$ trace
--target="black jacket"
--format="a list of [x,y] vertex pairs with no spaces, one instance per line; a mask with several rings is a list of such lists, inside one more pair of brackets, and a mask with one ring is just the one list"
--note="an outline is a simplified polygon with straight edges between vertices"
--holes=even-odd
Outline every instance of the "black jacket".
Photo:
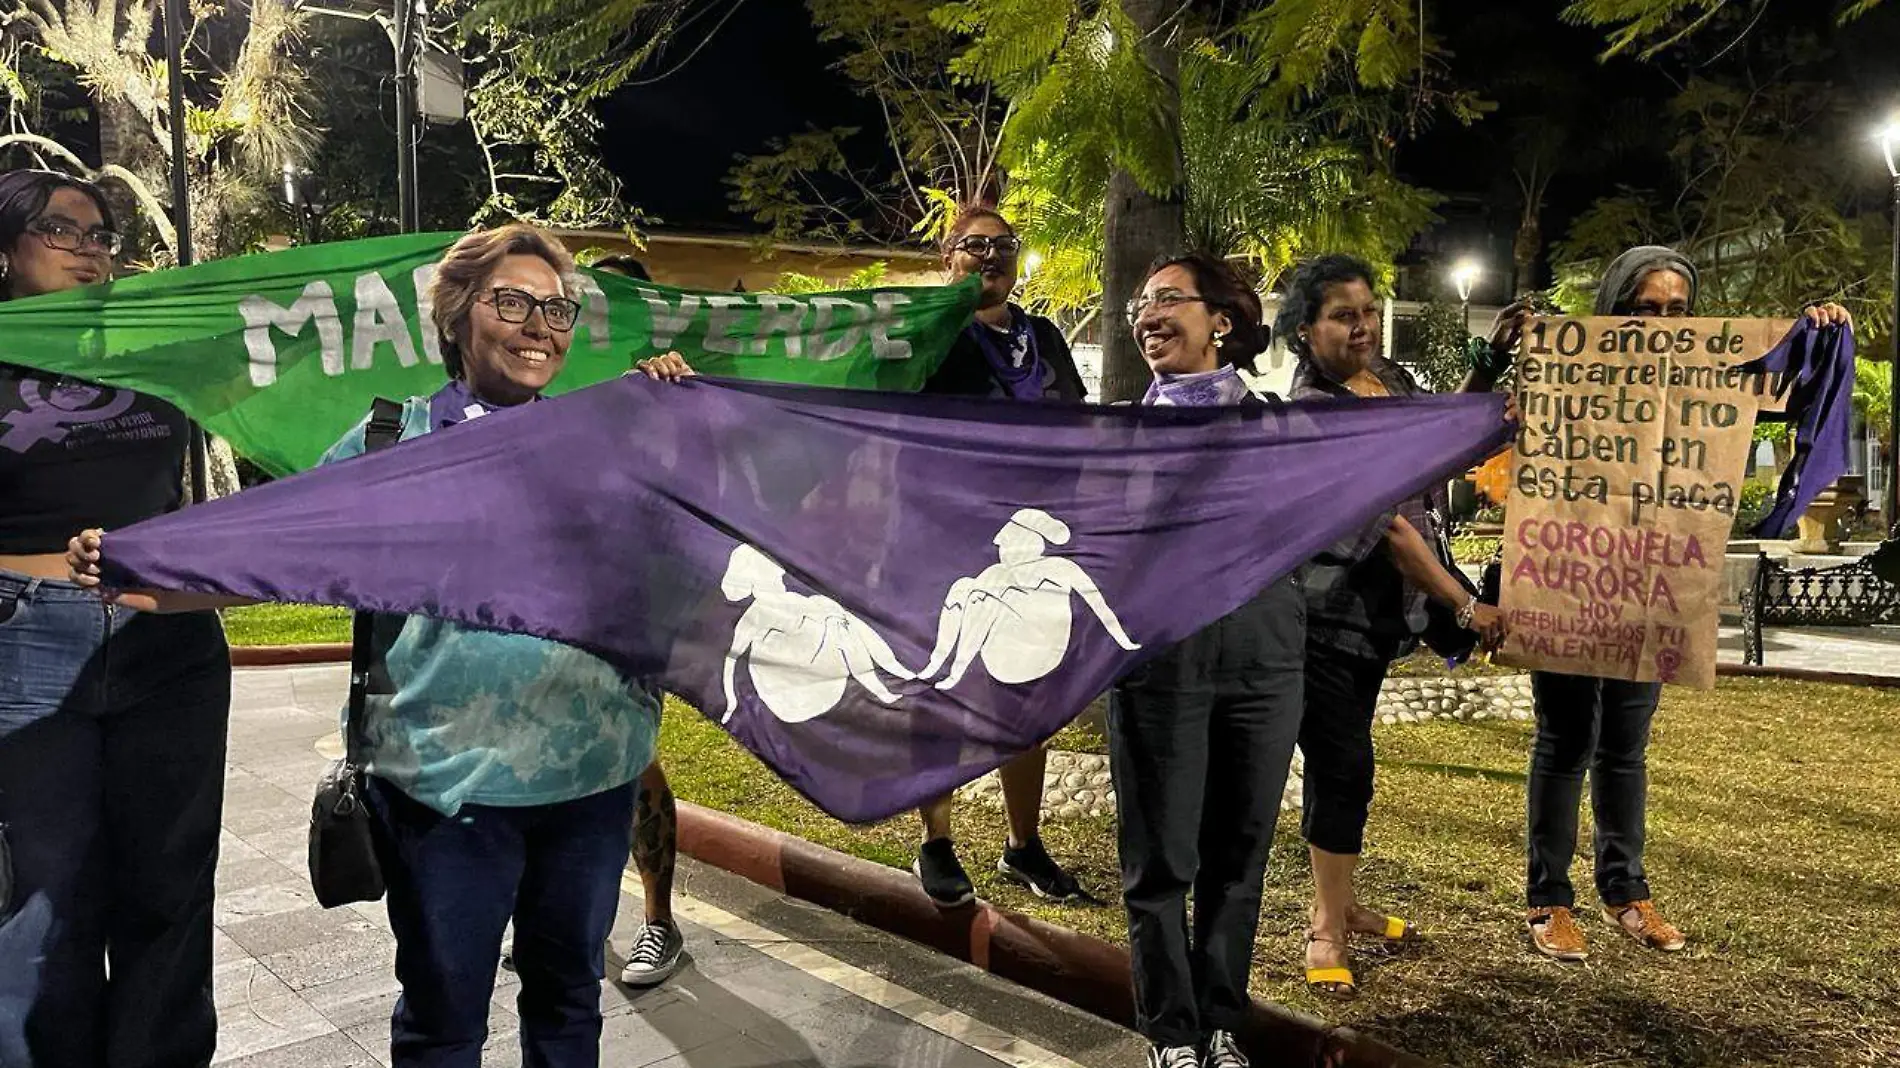
[[[943,362],[923,387],[922,393],[935,395],[990,396],[1003,391],[979,342],[967,330],[959,334]],[[1078,402],[1086,400],[1086,388],[1061,330],[1050,320],[1033,314],[1028,316],[1038,355],[1052,372],[1050,383],[1045,388],[1044,399]]]

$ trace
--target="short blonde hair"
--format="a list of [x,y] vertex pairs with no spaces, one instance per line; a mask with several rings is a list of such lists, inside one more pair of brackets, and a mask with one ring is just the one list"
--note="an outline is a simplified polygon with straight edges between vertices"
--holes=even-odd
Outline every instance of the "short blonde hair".
[[467,234],[452,246],[438,266],[430,285],[432,320],[438,333],[445,369],[451,378],[462,378],[463,370],[461,346],[475,302],[486,289],[500,260],[513,255],[536,256],[550,265],[560,277],[564,293],[571,295],[574,288],[576,266],[569,252],[548,232],[529,225],[517,223]]

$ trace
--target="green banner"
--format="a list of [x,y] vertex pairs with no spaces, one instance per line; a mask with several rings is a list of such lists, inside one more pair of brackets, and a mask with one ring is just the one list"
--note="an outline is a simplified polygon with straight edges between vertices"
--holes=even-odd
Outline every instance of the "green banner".
[[[444,380],[437,335],[429,324],[428,279],[457,234],[425,234],[316,245],[207,263],[0,305],[0,360],[165,397],[263,468],[279,475],[306,469],[367,410],[372,398],[431,394]],[[577,389],[628,371],[635,360],[676,349],[705,374],[845,388],[916,391],[932,373],[972,314],[978,286],[895,288],[791,296],[686,290],[583,270],[580,285],[584,308],[566,364],[550,393]]]

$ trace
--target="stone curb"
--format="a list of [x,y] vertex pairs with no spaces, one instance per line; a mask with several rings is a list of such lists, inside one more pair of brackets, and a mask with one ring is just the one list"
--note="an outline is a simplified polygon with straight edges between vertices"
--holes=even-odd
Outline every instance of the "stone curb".
[[347,643],[270,646],[234,646],[229,649],[232,667],[267,667],[349,662],[351,658],[351,645]]
[[[978,901],[970,906],[943,910],[932,903],[908,873],[853,857],[724,813],[679,801],[679,847],[686,854],[767,887],[923,945],[1125,1027],[1134,1023],[1128,951],[1102,940]],[[1318,1019],[1255,1000],[1239,1034],[1254,1061],[1267,1068],[1433,1068],[1430,1063],[1347,1028],[1333,1027]]]
[[1716,674],[1720,677],[1768,678],[1881,688],[1900,688],[1900,676],[1891,676],[1787,667],[1774,667],[1761,665],[1718,664]]

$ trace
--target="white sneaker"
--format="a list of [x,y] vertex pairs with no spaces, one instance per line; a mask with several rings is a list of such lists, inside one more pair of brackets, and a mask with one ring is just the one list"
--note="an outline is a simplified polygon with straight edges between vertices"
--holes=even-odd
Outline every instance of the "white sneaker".
[[1250,1062],[1240,1051],[1236,1040],[1232,1033],[1216,1029],[1209,1039],[1204,1060],[1204,1068],[1250,1068]]
[[1203,1068],[1201,1060],[1196,1051],[1190,1047],[1164,1047],[1155,1046],[1148,1051],[1147,1068]]
[[629,986],[648,987],[661,983],[678,970],[683,958],[683,938],[676,925],[663,919],[646,923],[637,934],[626,964],[621,974],[621,981]]

